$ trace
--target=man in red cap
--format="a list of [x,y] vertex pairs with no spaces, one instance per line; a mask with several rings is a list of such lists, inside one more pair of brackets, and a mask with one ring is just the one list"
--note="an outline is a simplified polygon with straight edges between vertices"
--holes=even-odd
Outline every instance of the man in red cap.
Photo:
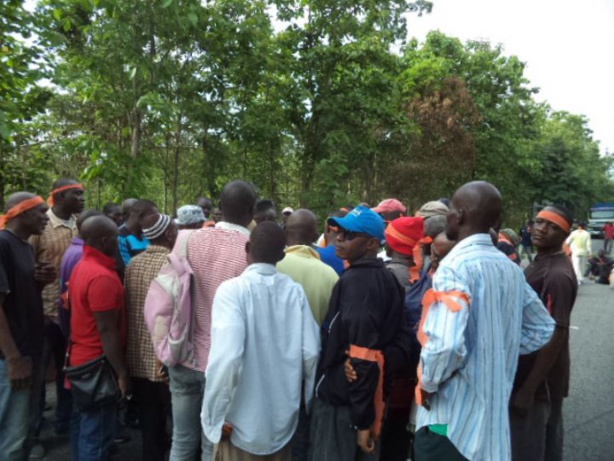
[[410,276],[409,269],[414,265],[413,254],[414,248],[419,241],[424,235],[424,220],[420,217],[400,217],[391,222],[386,229],[385,233],[386,241],[386,254],[390,259],[385,263],[387,268],[393,273],[401,285],[406,289],[410,284]]
[[373,210],[380,215],[386,224],[402,216],[406,213],[406,207],[398,200],[394,198],[390,198],[384,200],[377,205]]

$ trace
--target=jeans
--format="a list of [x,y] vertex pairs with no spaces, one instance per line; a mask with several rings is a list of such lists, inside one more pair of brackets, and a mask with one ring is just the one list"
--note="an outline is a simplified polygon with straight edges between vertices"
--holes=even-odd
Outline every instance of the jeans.
[[40,364],[40,357],[30,358],[34,375],[34,384],[33,388],[16,391],[12,389],[9,379],[8,366],[6,360],[0,358],[0,461],[22,461],[28,457],[32,442],[35,415],[40,404],[40,392],[35,392],[40,382],[44,382],[44,373]]
[[170,439],[166,431],[166,425],[167,415],[170,409],[170,392],[167,384],[163,382],[154,382],[144,378],[132,378],[134,397],[139,413],[141,426],[142,438],[142,461],[164,461],[166,453],[170,445]]
[[201,446],[202,452],[201,461],[212,461],[213,455],[213,445],[203,434],[200,416],[204,396],[205,380],[204,373],[178,365],[169,369],[170,385],[173,420],[173,431],[171,451],[169,461],[193,461]]
[[73,461],[107,461],[109,458],[109,450],[113,442],[115,434],[115,424],[117,409],[117,405],[113,403],[100,408],[88,411],[81,411],[74,407],[71,422],[72,427],[71,438]]

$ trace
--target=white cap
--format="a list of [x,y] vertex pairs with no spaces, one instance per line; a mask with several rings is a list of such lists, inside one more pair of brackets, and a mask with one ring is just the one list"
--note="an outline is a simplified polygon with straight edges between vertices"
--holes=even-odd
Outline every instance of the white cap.
[[294,212],[293,208],[289,207],[285,207],[282,211],[282,214],[292,214]]

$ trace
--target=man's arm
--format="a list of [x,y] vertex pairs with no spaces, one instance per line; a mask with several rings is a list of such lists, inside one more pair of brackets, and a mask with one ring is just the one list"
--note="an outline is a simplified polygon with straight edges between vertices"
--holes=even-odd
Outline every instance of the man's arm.
[[207,438],[214,444],[220,441],[222,434],[222,430],[231,400],[240,377],[243,359],[245,336],[245,324],[240,303],[240,295],[239,286],[232,280],[224,283],[219,287],[215,295],[212,310],[212,338],[208,364],[206,372],[206,386],[201,415],[202,428]]
[[320,342],[319,327],[314,318],[307,299],[303,292],[302,299],[302,351],[303,369],[304,391],[304,400],[307,411],[309,414],[310,406],[314,391],[318,360],[320,349]]
[[524,355],[529,354],[538,350],[548,343],[553,335],[555,323],[543,304],[533,289],[525,282],[523,297],[524,296],[520,347],[519,354]]
[[102,339],[104,353],[109,360],[115,371],[118,375],[118,383],[123,396],[129,395],[129,382],[127,369],[122,347],[121,335],[118,327],[119,321],[120,309],[112,309],[105,311],[95,311],[93,312],[97,327]]
[[22,357],[20,352],[14,342],[4,310],[4,303],[5,295],[0,293],[0,348],[8,366],[9,381],[13,390],[19,390],[31,387],[33,378],[33,373],[31,361],[24,357]]

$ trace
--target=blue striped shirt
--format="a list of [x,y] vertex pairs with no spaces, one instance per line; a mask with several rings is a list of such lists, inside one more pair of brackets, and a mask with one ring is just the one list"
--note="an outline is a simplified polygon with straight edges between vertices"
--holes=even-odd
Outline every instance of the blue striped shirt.
[[511,459],[508,406],[519,355],[533,352],[544,346],[550,339],[554,330],[554,322],[534,291],[526,282],[521,269],[493,246],[489,234],[477,234],[462,240],[444,259],[434,276],[433,291],[441,293],[462,292],[468,295],[468,303],[462,296],[452,295],[453,303],[446,304],[440,298],[431,305],[424,322],[423,331],[429,340],[421,351],[422,389],[435,394],[430,397],[431,410],[419,409],[416,429],[433,424],[447,424],[447,436],[462,455],[473,461],[503,461]]

